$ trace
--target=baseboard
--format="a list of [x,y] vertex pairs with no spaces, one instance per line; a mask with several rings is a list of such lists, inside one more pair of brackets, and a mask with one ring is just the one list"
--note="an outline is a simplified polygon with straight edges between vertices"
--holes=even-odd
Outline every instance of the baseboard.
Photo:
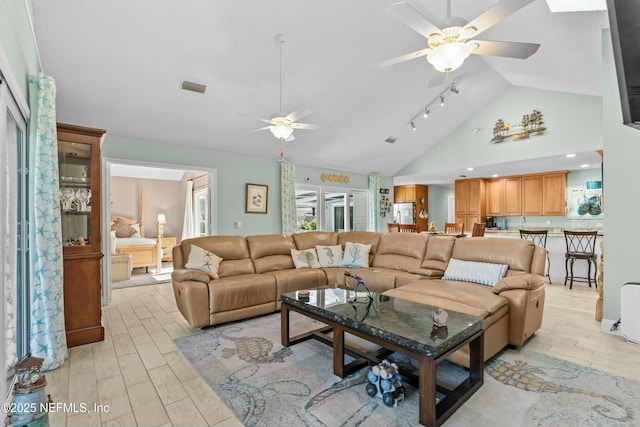
[[619,324],[617,329],[613,331],[611,329],[613,325],[617,322],[617,320],[603,319],[602,318],[601,324],[601,328],[602,332],[603,332],[616,335],[621,336],[621,328]]

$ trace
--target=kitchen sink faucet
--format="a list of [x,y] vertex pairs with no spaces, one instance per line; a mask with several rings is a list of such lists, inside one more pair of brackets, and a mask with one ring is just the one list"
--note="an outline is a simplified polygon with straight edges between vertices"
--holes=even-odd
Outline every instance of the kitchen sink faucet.
[[524,225],[526,222],[526,218],[525,216],[521,216],[520,223],[520,229],[524,229]]

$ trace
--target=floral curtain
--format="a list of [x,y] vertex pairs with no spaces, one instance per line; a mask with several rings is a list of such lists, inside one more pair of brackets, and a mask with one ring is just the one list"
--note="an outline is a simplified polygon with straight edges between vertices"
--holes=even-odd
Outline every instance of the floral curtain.
[[288,162],[281,162],[281,198],[282,220],[282,233],[288,235],[297,232],[296,209],[295,186],[295,164]]
[[380,194],[380,184],[381,180],[379,176],[369,175],[369,199],[370,207],[369,205],[370,225],[372,231],[378,231],[379,225]]
[[68,356],[64,318],[63,271],[62,235],[59,202],[59,185],[55,104],[56,88],[54,78],[41,74],[36,77],[29,77],[29,89],[31,113],[29,124],[29,144],[30,148],[29,165],[29,191],[32,196],[32,203],[29,208],[30,228],[30,261],[32,274],[30,290],[31,302],[30,351],[33,356],[44,358],[43,369],[50,370],[59,367]]

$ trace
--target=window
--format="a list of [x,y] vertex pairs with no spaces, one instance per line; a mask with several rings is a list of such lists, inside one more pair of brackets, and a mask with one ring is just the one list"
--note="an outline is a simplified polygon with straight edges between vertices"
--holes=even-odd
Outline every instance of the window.
[[209,214],[208,207],[208,188],[204,188],[202,189],[194,190],[193,196],[194,200],[194,213],[196,236],[204,236],[208,235]]
[[343,231],[365,231],[369,229],[368,222],[368,190],[346,189],[340,189],[306,186],[296,186],[296,205],[298,232],[318,230],[342,232]]

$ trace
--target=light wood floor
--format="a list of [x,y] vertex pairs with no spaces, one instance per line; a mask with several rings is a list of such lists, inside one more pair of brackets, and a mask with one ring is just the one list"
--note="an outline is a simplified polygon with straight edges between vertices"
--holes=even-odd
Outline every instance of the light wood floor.
[[[54,402],[84,404],[92,411],[94,404],[109,406],[109,412],[87,413],[74,413],[66,412],[50,413],[51,427],[67,426],[242,426],[239,422],[195,371],[177,349],[172,340],[199,331],[189,327],[176,308],[171,283],[113,290],[111,305],[104,307],[103,318],[106,338],[103,342],[71,348],[69,358],[62,367],[47,373],[47,390]],[[626,343],[622,337],[600,332],[600,323],[594,320],[596,293],[594,289],[575,285],[572,291],[559,284],[548,285],[543,326],[527,344],[527,348],[614,374],[640,380],[640,370],[635,361],[640,360],[640,346]]]

